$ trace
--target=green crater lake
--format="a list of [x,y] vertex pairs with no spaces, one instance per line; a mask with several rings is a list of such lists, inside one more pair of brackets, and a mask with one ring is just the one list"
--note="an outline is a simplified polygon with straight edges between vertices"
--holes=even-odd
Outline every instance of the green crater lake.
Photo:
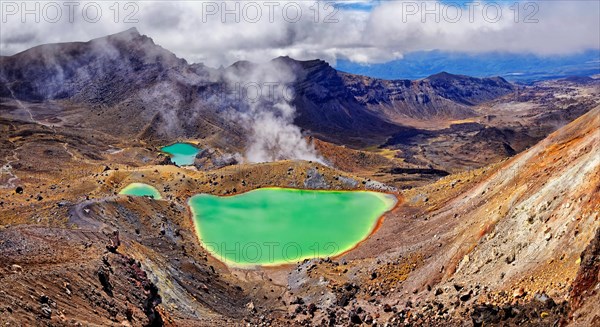
[[179,166],[192,165],[194,162],[195,158],[199,151],[199,149],[192,145],[187,143],[176,143],[169,146],[164,147],[160,150],[171,155],[171,160]]
[[157,200],[161,198],[160,192],[154,187],[150,185],[142,183],[131,183],[120,191],[119,194],[129,195],[136,196],[141,196],[139,197],[145,196],[150,197]]
[[218,259],[232,266],[276,265],[297,262],[308,258],[336,256],[351,249],[371,234],[382,215],[394,207],[397,200],[393,195],[363,191],[321,191],[275,188],[263,188],[238,195],[222,197],[205,194],[194,195],[188,202],[191,209],[196,230],[204,247]]

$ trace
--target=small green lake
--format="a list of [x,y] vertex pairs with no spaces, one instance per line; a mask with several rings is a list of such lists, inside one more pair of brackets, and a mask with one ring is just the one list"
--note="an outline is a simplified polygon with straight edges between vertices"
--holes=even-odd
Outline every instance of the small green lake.
[[199,149],[192,145],[187,143],[176,143],[162,148],[160,150],[171,155],[171,160],[179,166],[193,165],[196,156],[199,152]]
[[119,194],[137,196],[141,196],[139,197],[145,196],[150,197],[154,199],[161,199],[160,192],[154,187],[150,185],[142,183],[131,183],[120,191]]
[[234,266],[274,265],[298,262],[308,258],[336,256],[350,250],[370,235],[382,215],[393,208],[397,201],[394,196],[382,193],[362,191],[319,191],[277,188],[264,188],[233,196],[222,197],[205,194],[194,195],[188,202],[191,209],[196,230],[204,247],[219,260]]

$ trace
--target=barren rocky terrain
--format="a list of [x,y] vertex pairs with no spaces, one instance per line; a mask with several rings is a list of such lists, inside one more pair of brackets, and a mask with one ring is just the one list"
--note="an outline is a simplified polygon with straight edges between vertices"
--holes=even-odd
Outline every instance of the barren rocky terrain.
[[[346,326],[351,325],[426,326],[459,325],[600,326],[598,303],[600,288],[600,95],[598,79],[565,79],[518,87],[499,78],[479,79],[442,73],[420,81],[384,81],[338,72],[322,61],[299,62],[283,56],[268,64],[295,72],[295,124],[320,156],[320,161],[289,160],[253,164],[241,158],[248,141],[248,127],[222,113],[240,110],[230,98],[216,103],[208,96],[221,93],[224,76],[255,69],[254,64],[242,62],[221,70],[186,63],[135,30],[88,42],[45,46],[1,59],[0,90],[0,324],[14,326]],[[186,201],[194,194],[232,195],[268,186],[333,190],[369,190],[395,194],[399,204],[383,217],[374,232],[352,250],[334,258],[317,258],[292,265],[243,269],[228,267],[201,248]],[[193,166],[176,167],[159,147],[175,142],[194,142],[201,150]],[[117,194],[132,181],[152,184],[164,195],[162,200]],[[100,52],[105,45],[116,51]]]

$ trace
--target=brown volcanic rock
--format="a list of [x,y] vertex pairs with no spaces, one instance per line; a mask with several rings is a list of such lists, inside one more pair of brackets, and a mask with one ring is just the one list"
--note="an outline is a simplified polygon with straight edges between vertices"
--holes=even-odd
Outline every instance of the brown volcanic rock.
[[78,122],[114,134],[140,137],[144,139],[192,137],[223,139],[229,144],[240,144],[239,134],[245,130],[233,119],[226,120],[223,112],[232,109],[240,111],[247,110],[247,105],[231,97],[227,78],[235,76],[245,82],[261,83],[252,79],[256,69],[284,71],[289,70],[294,76],[293,86],[296,94],[292,103],[296,108],[295,124],[329,141],[359,146],[381,144],[389,136],[401,128],[397,125],[405,116],[419,120],[466,118],[474,115],[473,105],[496,98],[512,91],[512,85],[500,79],[480,79],[444,74],[419,81],[392,81],[378,80],[339,72],[322,60],[298,61],[283,56],[261,65],[240,61],[225,69],[212,69],[199,64],[191,65],[154,43],[150,38],[132,30],[85,42],[42,45],[11,56],[0,58],[3,69],[0,75],[0,97],[32,101],[65,99],[70,104],[82,104],[86,111]]
[[483,79],[445,73],[440,73],[419,81],[401,80],[381,80],[362,76],[347,74],[342,75],[344,82],[358,101],[365,105],[371,110],[389,121],[402,122],[407,118],[418,120],[429,120],[433,119],[442,120],[462,119],[476,115],[471,107],[497,98],[513,92],[516,88],[511,84],[500,77]]
[[478,78],[461,75],[454,75],[446,72],[442,72],[428,77],[423,80],[434,90],[436,94],[452,101],[466,105],[474,105],[483,103],[514,92],[517,88],[501,77],[483,78]]
[[[598,129],[600,125],[600,106],[552,134],[533,148],[517,156],[504,164],[486,180],[448,205],[462,208],[460,233],[455,236],[463,246],[456,250],[453,260],[442,265],[458,269],[453,279],[472,284],[483,276],[492,279],[505,280],[504,287],[512,283],[532,293],[531,289],[542,289],[553,284],[566,284],[575,277],[577,267],[575,262],[580,253],[593,237],[597,223],[598,209],[600,205],[597,190],[600,180],[600,154]],[[514,254],[514,263],[507,264],[503,257]],[[457,211],[453,210],[442,213],[444,209],[440,208],[440,218]],[[559,295],[565,293],[565,288],[558,288]],[[447,277],[453,272],[450,268],[446,273]],[[489,288],[495,288],[494,283],[489,283]],[[463,259],[468,254],[469,260]]]
[[345,83],[340,73],[323,60],[297,61],[288,57],[282,57],[272,60],[270,64],[286,67],[296,75],[294,84],[295,96],[292,104],[296,107],[297,115],[294,122],[303,129],[309,130],[323,139],[335,142],[355,145],[376,144],[383,141],[387,135],[398,129],[396,125],[387,121],[376,114],[366,109],[364,105],[358,102]]
[[41,45],[11,56],[0,59],[3,69],[0,79],[3,83],[0,96],[7,97],[15,97],[25,100],[34,100],[74,98],[79,101],[98,102],[109,105],[126,97],[149,80],[164,78],[163,72],[167,69],[186,65],[185,60],[179,59],[173,54],[154,44],[149,37],[140,34],[133,28],[123,32],[85,42],[78,42]]
[[[423,302],[435,299],[452,305],[457,313],[461,311],[458,296],[471,293],[469,303],[490,302],[501,305],[517,301],[522,304],[532,301],[538,293],[544,293],[559,302],[569,294],[568,287],[577,277],[579,255],[595,236],[600,208],[598,189],[600,182],[600,107],[598,107],[552,134],[537,145],[511,159],[475,172],[448,176],[430,185],[404,192],[405,203],[387,216],[375,234],[345,256],[346,260],[364,261],[369,270],[378,265],[385,266],[395,258],[417,253],[425,258],[402,283],[397,285],[398,291],[397,299],[416,298]],[[541,324],[566,317],[568,310],[548,311],[548,319],[538,316],[533,320]],[[592,318],[596,314],[589,305],[595,299],[591,296],[582,315]],[[363,273],[359,280],[363,283],[370,279],[370,274]],[[583,256],[589,263],[593,256],[589,251]],[[453,285],[463,285],[461,292],[455,291]],[[532,307],[531,312],[540,312],[537,304]],[[441,289],[443,293],[436,295],[430,290]],[[518,298],[512,298],[513,292],[519,289]],[[584,288],[588,289],[593,283],[586,282]],[[592,276],[594,268],[585,270]],[[374,260],[382,262],[375,265]]]
[[[98,167],[103,183],[97,185],[90,195],[92,199],[67,205],[60,217],[69,219],[63,224],[69,228],[34,226],[9,226],[0,228],[0,256],[5,259],[5,266],[0,267],[0,285],[12,284],[2,289],[9,295],[0,292],[0,309],[10,306],[14,313],[8,318],[10,322],[28,322],[49,313],[53,323],[89,324],[91,319],[102,325],[125,322],[132,316],[132,326],[145,324],[153,317],[181,326],[242,324],[241,318],[253,319],[247,305],[252,301],[257,320],[283,305],[279,299],[286,288],[280,284],[274,283],[260,273],[252,278],[254,271],[243,271],[246,277],[232,274],[231,270],[207,254],[198,241],[195,230],[184,203],[187,198],[196,192],[209,192],[215,194],[229,194],[246,191],[262,186],[301,186],[310,171],[318,171],[332,189],[366,188],[361,179],[354,180],[349,175],[315,163],[289,161],[285,162],[232,166],[207,172],[188,170],[169,165],[159,165],[130,170],[114,161],[107,171],[102,164]],[[160,201],[128,196],[109,196],[132,181],[151,183],[158,187],[166,200]],[[38,293],[29,304],[29,296],[32,289],[38,290],[57,303],[56,308],[49,304],[50,311],[38,307]],[[71,182],[68,192],[81,199],[77,190],[87,188],[88,179]],[[10,202],[0,214],[3,223],[9,221],[6,217],[14,214],[11,208],[24,206]],[[36,201],[36,209],[29,208],[24,217],[34,215],[44,208],[49,216],[51,211]],[[10,304],[22,294],[27,301],[16,301],[23,311]],[[144,296],[139,295],[130,286],[142,290]],[[153,280],[155,288],[145,284],[147,280]],[[146,306],[158,301],[162,302],[158,307]],[[71,194],[62,193],[58,196],[71,198]],[[315,308],[308,305],[307,310],[314,313]],[[49,195],[47,202],[56,198]]]
[[[521,311],[517,323],[548,324],[561,317],[566,306],[561,303],[544,316],[545,304],[526,305],[545,294],[559,302],[572,288],[578,309],[573,320],[595,323],[594,258],[594,231],[598,226],[599,198],[599,107],[514,158],[477,170],[444,177],[438,182],[406,192],[398,208],[386,216],[374,234],[342,258],[307,261],[299,266],[240,271],[224,266],[201,249],[184,202],[190,195],[199,192],[226,195],[272,185],[295,187],[314,184],[310,177],[320,176],[316,184],[333,189],[366,189],[369,181],[315,163],[291,162],[228,166],[218,170],[198,171],[157,164],[156,148],[126,136],[137,135],[148,141],[171,136],[160,128],[171,121],[177,133],[201,136],[229,147],[242,146],[234,141],[241,139],[237,128],[218,118],[218,108],[193,107],[180,110],[187,103],[203,104],[202,92],[218,92],[207,68],[166,63],[160,58],[131,67],[147,67],[151,88],[144,84],[123,101],[118,90],[106,89],[111,107],[80,107],[100,99],[92,86],[61,104],[81,117],[63,117],[69,125],[52,127],[22,119],[2,120],[1,154],[24,189],[22,194],[15,194],[15,186],[0,190],[0,254],[3,259],[0,268],[0,310],[9,323],[35,324],[49,319],[52,324],[96,323],[106,325],[134,321],[134,326],[160,320],[177,325],[318,324],[323,320],[345,325],[352,320],[429,325],[452,325],[464,320],[495,322],[504,307],[494,304],[479,307],[478,301],[496,302]],[[282,59],[300,71],[301,99],[310,108],[307,126],[314,123],[323,133],[328,133],[317,119],[341,120],[329,137],[333,138],[376,128],[381,114],[360,112],[355,91],[344,87],[344,78],[321,62],[298,62]],[[365,174],[397,163],[398,158],[342,148],[317,142],[317,147],[340,160],[336,166]],[[450,90],[438,103],[466,106],[495,96],[455,88],[462,78],[446,77],[426,87],[439,96],[445,88]],[[112,195],[129,182],[147,182],[157,186],[165,196],[163,201]],[[40,119],[56,108],[45,102],[36,106],[31,120]],[[190,84],[184,81],[171,84],[172,76],[204,77]],[[511,138],[502,130],[487,130],[478,136],[494,135],[502,140]],[[435,116],[451,117],[438,106],[425,113]],[[20,111],[15,106],[3,103],[3,114]],[[252,70],[252,64],[240,63],[231,69]],[[459,132],[481,126],[461,123]],[[115,87],[126,87],[119,73],[110,76],[120,81]],[[305,304],[291,306],[289,300],[300,297]],[[23,87],[21,95],[30,96],[34,87]],[[577,260],[587,245],[592,244],[585,253],[580,267]],[[119,241],[109,239],[115,229],[119,230]],[[327,110],[318,110],[319,100],[327,103]],[[112,135],[88,128],[97,125]],[[48,94],[63,94],[52,86]],[[358,117],[368,119],[364,124],[352,120]],[[26,223],[41,226],[7,226]],[[336,307],[340,297],[345,308]],[[281,318],[295,311],[293,318]],[[106,252],[107,244],[116,253]]]
[[595,235],[586,248],[581,254],[580,260],[581,260],[580,266],[572,285],[570,293],[571,309],[570,317],[578,324],[596,325],[600,323],[600,312],[598,312],[597,304],[600,299],[600,229],[597,229]]
[[53,324],[67,325],[77,322],[88,324],[97,324],[132,323],[136,325],[160,325],[161,316],[155,309],[162,302],[156,287],[149,279],[136,260],[125,255],[104,252],[102,246],[107,240],[101,232],[75,230],[53,229],[31,226],[24,226],[0,231],[3,240],[0,245],[4,265],[13,269],[0,268],[0,282],[2,289],[0,296],[0,306],[4,310],[10,308],[8,313],[3,313],[2,321],[11,324],[26,324],[30,325]]
[[[241,143],[231,131],[236,129],[234,122],[227,122],[215,112],[215,105],[206,105],[204,96],[222,91],[222,86],[214,86],[218,80],[208,77],[215,71],[198,64],[191,65],[154,43],[151,38],[140,34],[134,28],[123,32],[85,42],[42,45],[11,56],[0,58],[3,69],[0,75],[0,96],[30,101],[63,100],[55,103],[53,112],[43,113],[52,106],[46,105],[34,111],[34,105],[26,104],[34,117],[40,114],[53,114],[62,119],[64,111],[69,111],[73,123],[111,134],[117,137],[138,137],[148,140],[165,138],[172,139],[179,137],[219,137],[228,140],[233,144]],[[199,96],[197,88],[203,88],[205,95]]]
[[[561,129],[533,148],[512,159],[476,172],[448,176],[433,184],[404,193],[406,201],[386,217],[375,234],[341,259],[311,261],[300,267],[286,267],[234,273],[206,254],[197,241],[183,202],[193,193],[231,194],[267,185],[300,186],[311,170],[318,170],[332,188],[353,188],[343,182],[352,176],[313,163],[292,162],[231,166],[215,171],[201,172],[169,166],[153,166],[132,169],[114,162],[104,171],[106,160],[99,160],[96,167],[101,176],[98,185],[90,188],[88,179],[76,177],[67,193],[45,193],[43,202],[36,201],[23,212],[11,211],[29,204],[24,198],[14,198],[14,189],[5,190],[3,218],[27,214],[27,222],[35,223],[38,216],[50,212],[45,203],[65,197],[76,203],[59,216],[71,218],[65,225],[76,230],[41,227],[7,227],[3,229],[0,245],[2,256],[8,258],[0,276],[9,290],[0,307],[16,311],[11,321],[32,321],[50,316],[52,323],[63,319],[86,322],[92,317],[105,324],[125,320],[131,315],[136,322],[148,321],[142,299],[156,299],[151,288],[138,299],[135,280],[141,272],[121,260],[121,255],[134,259],[155,283],[162,302],[155,310],[164,319],[170,319],[178,325],[242,323],[243,316],[258,324],[275,319],[272,325],[290,324],[279,313],[297,309],[282,303],[289,297],[302,297],[306,304],[295,318],[319,323],[322,318],[346,325],[354,313],[364,322],[369,315],[379,322],[391,321],[427,325],[455,324],[459,320],[494,321],[502,316],[494,314],[503,304],[518,300],[514,322],[531,321],[542,325],[562,318],[563,303],[551,310],[540,304],[528,305],[538,294],[546,293],[558,302],[568,292],[567,287],[578,273],[577,257],[593,236],[588,226],[595,226],[598,209],[598,108]],[[107,196],[132,181],[149,182],[167,188],[165,201]],[[349,284],[355,291],[342,311],[320,303],[334,303],[345,293],[334,290]],[[115,253],[105,253],[114,229],[119,229],[120,244]],[[47,137],[40,128],[21,133],[21,137]],[[64,166],[82,155],[71,148],[76,157],[66,155],[61,159]],[[29,195],[36,180],[27,178],[23,195]],[[589,316],[594,312],[585,296],[581,309]],[[386,163],[380,156],[374,156],[366,162],[375,166]],[[36,178],[57,172],[40,168],[35,173]],[[81,203],[81,189],[96,198]],[[478,307],[477,301],[485,301],[489,294],[493,306]],[[94,147],[81,142],[81,152],[95,152]],[[523,296],[513,300],[513,290],[523,288]],[[349,159],[360,155],[361,151],[343,152]],[[257,315],[249,316],[248,303],[252,303]],[[49,298],[47,307],[39,302],[42,294]],[[18,152],[25,165],[30,166],[23,152]],[[462,310],[467,307],[479,309],[473,314]],[[131,294],[134,299],[123,299],[122,294]],[[286,291],[288,282],[292,288],[293,296]],[[298,285],[289,282],[300,275]],[[56,275],[68,277],[68,281],[57,279]],[[67,303],[69,291],[75,299]],[[114,294],[114,303],[105,288]],[[454,289],[455,284],[463,287],[459,292]],[[355,179],[362,190],[362,179]],[[40,295],[31,290],[43,289]],[[61,134],[48,134],[61,139]],[[47,224],[58,225],[53,219]]]

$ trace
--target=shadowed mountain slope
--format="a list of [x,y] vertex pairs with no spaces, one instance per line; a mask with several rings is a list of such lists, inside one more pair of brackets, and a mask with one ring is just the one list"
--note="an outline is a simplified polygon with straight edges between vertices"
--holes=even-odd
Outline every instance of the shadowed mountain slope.
[[[386,137],[402,129],[399,125],[407,118],[415,120],[437,120],[460,119],[475,115],[472,106],[512,92],[514,86],[500,78],[480,79],[442,73],[420,81],[386,81],[338,72],[322,60],[297,61],[288,57],[281,57],[263,64],[239,62],[225,69],[212,69],[199,64],[191,65],[154,43],[150,38],[131,29],[124,32],[84,42],[42,45],[0,60],[3,69],[0,75],[0,97],[15,98],[24,101],[40,101],[59,100],[82,106],[89,111],[81,123],[95,123],[102,129],[103,125],[118,126],[116,132],[143,138],[208,137],[218,135],[235,141],[243,127],[237,126],[235,120],[226,122],[229,110],[246,111],[250,105],[235,97],[232,80],[249,83],[280,82],[293,86],[295,96],[291,103],[296,108],[294,124],[333,142],[361,145],[382,143]],[[254,80],[256,71],[276,70],[292,74],[291,80]],[[274,105],[268,101],[260,104],[267,107]],[[138,117],[134,122],[122,117]],[[100,115],[102,120],[95,120],[93,115]]]

